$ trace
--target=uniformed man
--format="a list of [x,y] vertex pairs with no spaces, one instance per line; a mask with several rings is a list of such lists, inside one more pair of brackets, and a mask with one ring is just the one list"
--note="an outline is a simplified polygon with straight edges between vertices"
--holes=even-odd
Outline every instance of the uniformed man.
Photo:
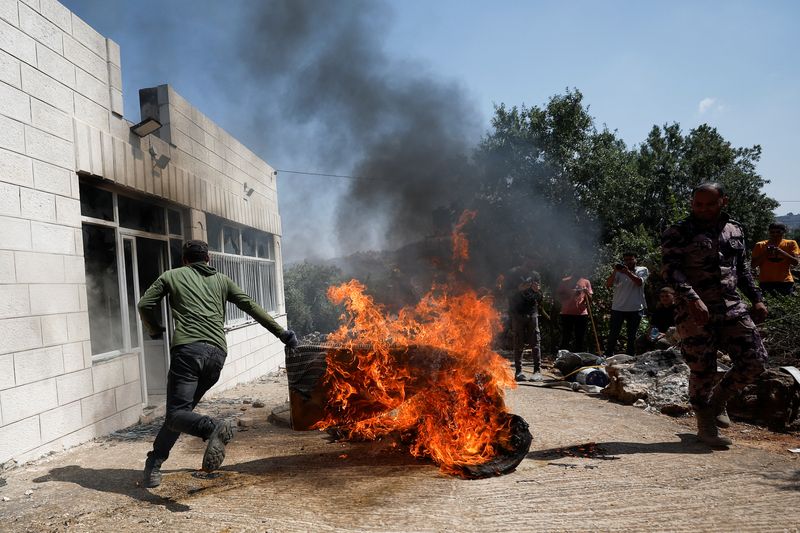
[[[719,434],[718,427],[729,427],[730,421],[726,412],[726,403],[730,396],[755,380],[765,369],[767,354],[753,320],[760,322],[766,318],[767,310],[745,259],[745,244],[742,228],[722,211],[729,201],[720,183],[703,183],[693,190],[690,217],[666,230],[662,237],[663,277],[676,290],[677,302],[676,325],[682,341],[683,356],[690,368],[689,391],[690,401],[696,413],[699,439],[711,446],[729,446],[733,441]],[[732,367],[715,386],[717,349],[724,349],[731,357]],[[753,304],[750,311],[737,293],[738,287]]]
[[533,262],[532,258],[526,258],[522,265],[512,268],[505,276],[504,283],[507,290],[508,304],[508,311],[513,339],[513,349],[515,361],[515,381],[528,381],[522,370],[522,353],[526,345],[531,348],[534,366],[532,381],[541,381],[541,336],[538,321],[538,309],[542,302],[541,277],[539,273],[533,269]]

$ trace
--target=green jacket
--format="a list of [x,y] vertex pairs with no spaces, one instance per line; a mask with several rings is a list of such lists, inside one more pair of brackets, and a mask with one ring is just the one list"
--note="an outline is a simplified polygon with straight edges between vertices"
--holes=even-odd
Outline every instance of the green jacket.
[[164,272],[147,290],[138,303],[138,309],[144,325],[150,335],[155,335],[165,330],[159,323],[159,314],[157,310],[163,297],[169,294],[169,301],[175,323],[175,328],[171,343],[172,347],[200,341],[212,343],[227,352],[227,347],[224,329],[225,311],[225,302],[230,301],[253,318],[278,338],[285,331],[273,318],[226,275],[219,273],[205,262],[199,262]]

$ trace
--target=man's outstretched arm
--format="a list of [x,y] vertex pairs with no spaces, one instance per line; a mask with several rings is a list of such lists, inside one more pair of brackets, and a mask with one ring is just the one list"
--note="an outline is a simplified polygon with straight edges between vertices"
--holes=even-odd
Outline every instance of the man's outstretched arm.
[[260,324],[283,342],[291,347],[295,347],[298,342],[295,333],[291,330],[285,329],[273,319],[271,315],[246,293],[232,280],[226,276],[223,277],[226,283],[226,299],[253,318]]

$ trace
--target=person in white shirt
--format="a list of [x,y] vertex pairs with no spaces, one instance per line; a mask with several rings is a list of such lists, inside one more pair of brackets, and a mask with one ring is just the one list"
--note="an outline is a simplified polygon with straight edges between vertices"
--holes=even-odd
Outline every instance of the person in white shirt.
[[621,263],[617,263],[606,281],[606,288],[613,288],[613,295],[609,335],[604,356],[609,357],[614,355],[618,339],[624,322],[626,326],[626,353],[634,356],[634,349],[637,332],[646,306],[644,294],[644,283],[649,274],[648,269],[637,265],[637,255],[632,252],[626,252]]

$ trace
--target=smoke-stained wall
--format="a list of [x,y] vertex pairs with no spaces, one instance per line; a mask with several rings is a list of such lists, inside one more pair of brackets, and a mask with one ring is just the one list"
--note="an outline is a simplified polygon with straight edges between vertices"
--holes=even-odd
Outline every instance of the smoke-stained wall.
[[[31,3],[4,0],[0,9],[0,181],[0,464],[10,460],[22,461],[68,447],[139,421],[146,397],[139,353],[123,351],[103,356],[93,352],[87,286],[94,290],[107,282],[108,272],[94,272],[85,264],[80,175],[103,184],[109,190],[186,212],[184,235],[202,239],[207,231],[205,211],[247,227],[276,234],[275,259],[278,276],[278,321],[284,324],[280,245],[281,223],[277,208],[276,178],[268,165],[165,84],[154,89],[165,126],[160,139],[152,135],[142,138],[129,131],[133,123],[123,117],[121,49],[55,0]],[[225,388],[275,370],[283,360],[281,343],[258,325],[235,328],[228,333],[229,355],[217,388]]]

